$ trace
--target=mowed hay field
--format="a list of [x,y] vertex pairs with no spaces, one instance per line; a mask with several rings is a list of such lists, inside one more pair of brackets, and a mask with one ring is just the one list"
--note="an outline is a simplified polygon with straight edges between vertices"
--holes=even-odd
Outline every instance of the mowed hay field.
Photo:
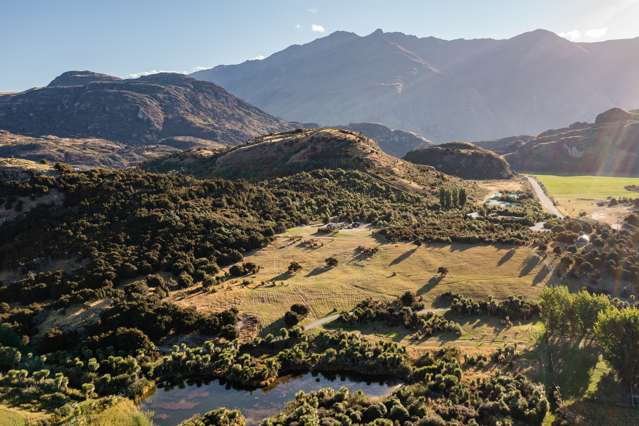
[[[512,295],[521,295],[533,299],[538,296],[549,277],[552,266],[549,259],[541,259],[531,247],[476,245],[416,245],[408,243],[384,243],[375,239],[372,228],[364,227],[342,230],[329,236],[314,235],[318,226],[306,226],[292,229],[276,238],[269,246],[245,258],[244,262],[252,262],[260,266],[260,271],[255,275],[226,282],[217,286],[215,292],[192,291],[188,293],[177,293],[172,296],[177,303],[204,311],[216,311],[235,306],[240,312],[256,315],[263,327],[279,328],[284,313],[295,303],[303,303],[310,307],[310,314],[304,325],[333,313],[351,309],[360,301],[367,298],[393,298],[408,290],[416,292],[424,297],[427,303],[432,304],[440,294],[449,291],[483,299],[490,296],[502,299]],[[470,333],[494,338],[494,322],[476,321],[468,324]],[[370,258],[357,257],[357,246],[378,247],[379,251]],[[300,263],[303,269],[291,276],[286,271],[292,261]],[[330,256],[337,258],[340,264],[333,268],[326,268],[325,259]],[[447,267],[450,273],[441,280],[437,279],[437,269],[441,266]],[[322,246],[318,248],[308,248],[306,243],[312,240]]]
[[[639,185],[639,178],[596,176],[566,176],[544,175],[532,175],[544,185],[549,194],[557,203],[561,211],[570,216],[576,216],[583,212],[592,215],[603,215],[607,213],[597,206],[597,201],[605,201],[608,197],[623,198],[639,198],[639,192],[629,191],[624,188],[630,185]],[[617,212],[613,209],[608,213],[613,215]]]

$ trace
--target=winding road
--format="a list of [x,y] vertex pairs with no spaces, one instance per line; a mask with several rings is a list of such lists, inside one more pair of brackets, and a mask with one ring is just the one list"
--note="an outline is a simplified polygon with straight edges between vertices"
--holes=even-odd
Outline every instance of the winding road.
[[565,217],[558,209],[555,205],[553,201],[550,199],[536,179],[530,176],[526,175],[526,177],[530,183],[533,190],[543,208],[546,212],[555,216],[559,218],[563,218]]

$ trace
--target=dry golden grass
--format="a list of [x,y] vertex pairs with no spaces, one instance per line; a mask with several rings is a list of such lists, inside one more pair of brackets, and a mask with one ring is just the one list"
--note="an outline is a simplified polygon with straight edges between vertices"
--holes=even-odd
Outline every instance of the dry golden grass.
[[[373,231],[367,227],[340,231],[332,236],[314,236],[317,226],[293,228],[277,238],[271,245],[247,257],[245,262],[254,262],[262,268],[256,275],[244,278],[250,282],[242,284],[243,279],[233,280],[217,286],[216,292],[206,293],[198,290],[173,294],[172,298],[183,306],[193,306],[202,311],[218,311],[234,306],[242,312],[255,315],[264,326],[278,326],[283,315],[293,303],[305,303],[311,310],[307,323],[337,311],[349,310],[365,298],[393,298],[408,290],[417,291],[430,305],[444,292],[451,291],[479,299],[491,296],[502,299],[515,294],[536,299],[547,280],[546,260],[539,258],[531,247],[522,247],[460,244],[418,246],[408,243],[383,243],[373,238]],[[529,326],[515,327],[500,333],[498,324],[481,321],[464,325],[464,333],[459,343],[469,340],[476,347],[477,341],[506,342],[515,339],[528,340]],[[378,247],[379,252],[367,259],[358,258],[355,253],[357,246]],[[286,273],[289,263],[297,261],[304,268],[292,276]],[[336,257],[340,263],[334,268],[325,268],[325,259],[330,256]],[[323,246],[314,249],[304,247],[302,242],[314,239]],[[437,277],[437,269],[441,266],[447,267],[450,273],[440,281]]]
[[0,406],[0,426],[23,426],[35,424],[46,421],[50,415],[43,413],[36,413],[12,407]]

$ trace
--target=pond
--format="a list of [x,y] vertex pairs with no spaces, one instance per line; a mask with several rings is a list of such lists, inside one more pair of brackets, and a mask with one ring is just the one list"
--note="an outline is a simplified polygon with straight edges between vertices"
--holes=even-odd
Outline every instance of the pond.
[[258,425],[261,420],[274,414],[283,409],[287,402],[293,400],[299,391],[311,392],[327,387],[337,389],[344,386],[353,391],[361,390],[367,395],[376,397],[387,396],[400,386],[396,383],[384,382],[366,382],[354,378],[338,376],[332,377],[320,374],[314,375],[309,373],[305,375],[283,378],[272,388],[249,391],[237,389],[221,383],[217,380],[206,384],[195,384],[182,387],[166,388],[161,388],[141,403],[141,408],[154,413],[153,421],[156,426],[174,426],[194,415],[203,413],[215,408],[222,407],[240,410],[247,419],[247,425]]
[[518,203],[519,198],[517,194],[508,192],[504,193],[496,192],[490,196],[490,197],[485,203],[486,207],[508,208]]

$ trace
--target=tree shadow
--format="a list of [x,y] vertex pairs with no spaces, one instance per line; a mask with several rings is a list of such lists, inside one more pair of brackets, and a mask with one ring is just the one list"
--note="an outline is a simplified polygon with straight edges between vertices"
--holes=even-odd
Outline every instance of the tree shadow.
[[536,346],[532,348],[527,355],[530,358],[537,358],[540,363],[542,378],[547,387],[559,385],[563,399],[581,399],[588,388],[591,380],[591,374],[598,361],[599,351],[592,348],[582,346],[575,342],[553,342],[547,343],[540,339]]
[[414,254],[417,249],[417,247],[415,247],[403,253],[392,261],[389,265],[389,266],[393,266],[398,264],[402,262],[407,259]]
[[552,270],[547,264],[544,264],[540,270],[538,272],[533,279],[533,285],[536,285],[542,282],[547,277],[548,277]]
[[516,252],[517,251],[513,248],[509,250],[500,258],[500,259],[497,264],[497,266],[501,266],[507,262],[512,259],[512,258]]
[[454,252],[457,251],[463,252],[472,248],[482,246],[483,244],[478,245],[476,244],[453,242],[450,246],[450,251]]
[[529,274],[541,261],[540,257],[536,255],[531,255],[525,262],[521,271],[520,272],[519,276],[522,277]]
[[284,272],[279,274],[279,275],[273,277],[268,281],[284,281],[290,279],[294,274],[288,271]]
[[307,277],[311,277],[322,274],[322,273],[326,272],[332,268],[328,266],[319,266],[321,267],[317,267],[310,271],[306,276]]
[[266,326],[262,328],[259,334],[263,337],[270,333],[276,335],[277,335],[282,328],[286,328],[283,318],[281,318],[277,320]]
[[420,296],[421,296],[429,292],[433,289],[443,280],[444,276],[439,274],[437,274],[430,278],[428,282],[423,286],[419,289],[418,289],[416,294]]

